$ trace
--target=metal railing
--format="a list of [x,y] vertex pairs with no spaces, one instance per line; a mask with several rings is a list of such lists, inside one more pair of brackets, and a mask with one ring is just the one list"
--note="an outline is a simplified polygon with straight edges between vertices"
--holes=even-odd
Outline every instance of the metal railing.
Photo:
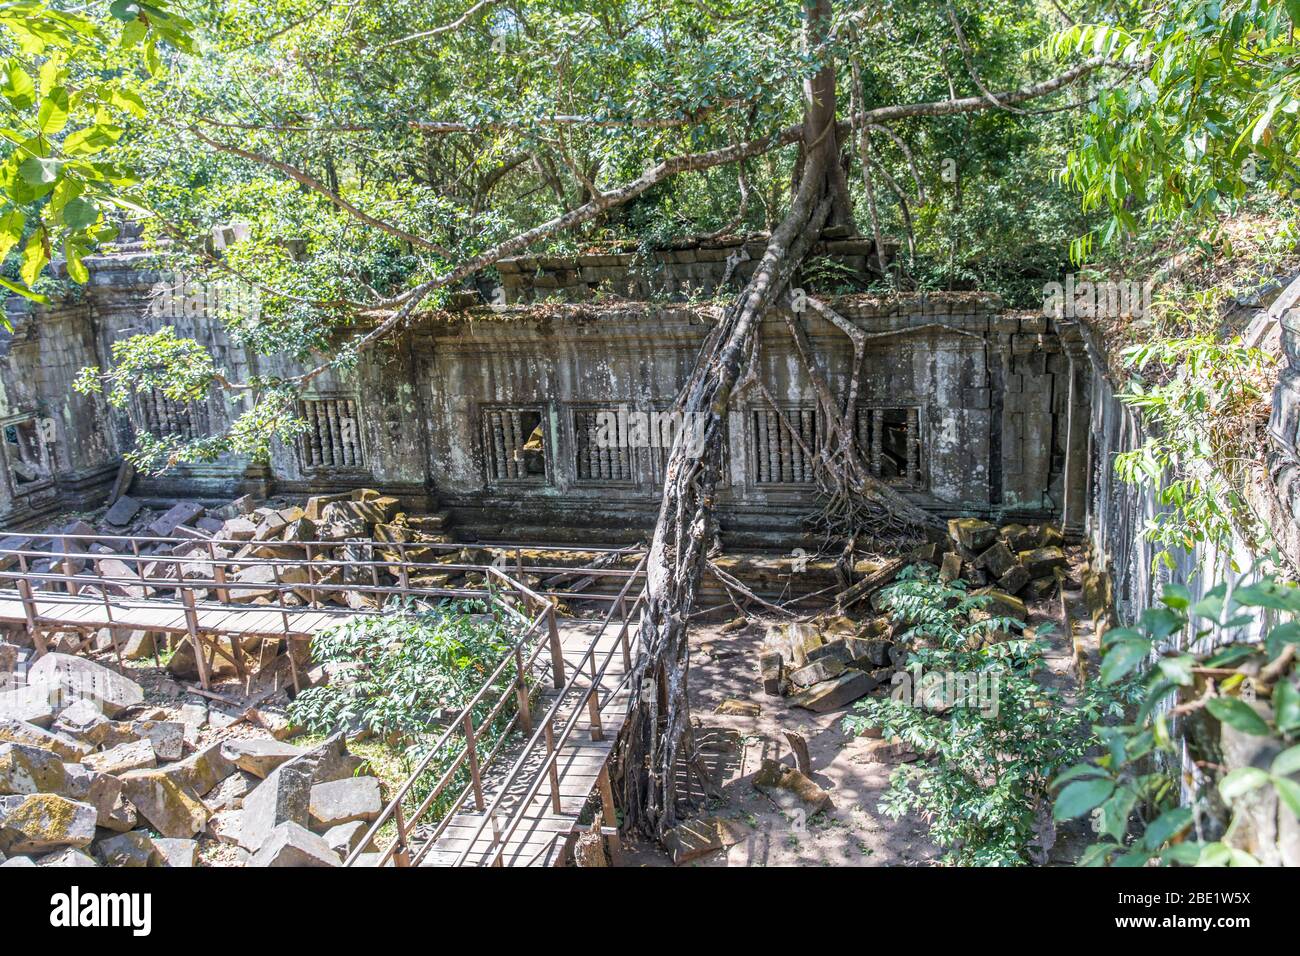
[[[546,601],[537,617],[458,714],[391,799],[344,864],[353,867],[370,851],[383,827],[392,819],[396,830],[395,840],[380,852],[373,865],[418,866],[471,797],[482,819],[453,865],[463,865],[489,822],[494,825],[491,841],[492,865],[501,866],[504,850],[545,780],[550,782],[552,810],[560,813],[560,783],[557,760],[586,706],[593,741],[604,738],[600,684],[617,651],[629,675],[633,656],[629,633],[632,616],[641,605],[641,595],[628,607],[627,595],[634,582],[644,573],[644,555],[612,604],[600,626],[568,678],[553,605]],[[550,648],[549,670],[557,690],[554,701],[539,721],[532,718],[525,679],[548,642]],[[529,736],[506,775],[495,784],[491,804],[485,803],[482,777],[517,727]],[[408,817],[401,805],[433,763],[459,731],[461,743],[435,785]],[[469,779],[445,807],[432,831],[418,835],[420,846],[412,853],[412,842],[421,821],[444,793],[460,768],[469,765]],[[477,743],[484,729],[492,726],[514,691],[520,706],[486,759],[478,760]],[[498,813],[503,799],[520,779],[531,757],[545,747],[543,762],[534,769],[524,796],[501,825]],[[500,686],[493,705],[476,725],[473,714],[513,660],[516,670],[512,685]],[[621,620],[617,640],[599,669],[596,665],[596,647],[617,614]],[[615,826],[607,770],[602,770],[599,784],[606,827]],[[573,709],[557,736],[555,723],[566,706]],[[607,701],[626,684],[627,674],[618,686],[604,696]],[[521,587],[521,594],[535,602],[542,597]],[[544,628],[548,641],[540,640]]]

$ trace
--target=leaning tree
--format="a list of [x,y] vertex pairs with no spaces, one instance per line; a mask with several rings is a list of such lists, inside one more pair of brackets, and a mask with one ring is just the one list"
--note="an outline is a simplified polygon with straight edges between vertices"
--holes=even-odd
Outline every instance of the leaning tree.
[[[67,13],[31,0],[20,21],[0,12],[0,29],[14,36],[1,90],[12,126],[0,167],[0,251],[22,248],[21,280],[4,284],[38,298],[45,264],[62,248],[73,279],[84,279],[81,254],[113,235],[113,205],[142,217],[155,246],[184,268],[234,278],[262,293],[258,315],[230,318],[232,335],[254,351],[291,353],[301,370],[285,378],[236,381],[201,346],[165,331],[126,339],[109,370],[88,370],[81,383],[124,405],[135,389],[158,387],[175,400],[201,399],[213,387],[249,396],[227,431],[192,442],[141,440],[141,463],[154,468],[233,452],[265,457],[272,438],[295,433],[294,397],[319,377],[351,362],[486,273],[501,259],[579,236],[586,243],[676,228],[717,234],[746,227],[761,207],[767,245],[749,280],[720,308],[677,405],[705,423],[702,454],[692,458],[681,443],[671,453],[649,557],[646,602],[619,772],[627,823],[659,837],[677,821],[679,771],[705,777],[689,729],[687,625],[706,560],[729,402],[739,386],[758,381],[756,325],[772,309],[782,316],[827,423],[808,455],[826,499],[821,521],[832,533],[908,534],[933,520],[872,476],[854,442],[854,415],[867,337],[829,303],[790,286],[821,237],[856,234],[859,208],[885,272],[886,207],[898,210],[910,236],[909,182],[923,194],[926,163],[914,146],[922,124],[983,112],[1019,124],[1085,103],[1100,71],[1123,57],[1104,43],[1052,47],[1078,62],[1043,80],[1022,54],[1054,28],[1029,0],[1001,0],[964,12],[948,0],[927,5],[835,3],[830,0],[592,0],[404,0],[383,6],[304,1],[198,6],[116,2]],[[804,326],[809,311],[840,329],[852,342],[854,361],[845,396],[831,390]],[[196,236],[234,219],[248,224],[248,238],[218,254]],[[1141,66],[1106,73],[1125,79]]]

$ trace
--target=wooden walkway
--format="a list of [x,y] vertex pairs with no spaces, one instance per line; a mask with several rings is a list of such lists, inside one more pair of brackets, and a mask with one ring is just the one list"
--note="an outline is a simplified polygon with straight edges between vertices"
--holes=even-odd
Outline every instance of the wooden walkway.
[[[125,630],[144,630],[188,634],[187,607],[182,601],[161,598],[135,599],[111,597],[108,604],[99,597],[38,592],[33,595],[35,625],[46,628],[95,629],[108,627]],[[342,608],[282,610],[274,607],[233,605],[214,602],[196,601],[193,607],[196,617],[195,627],[204,634],[256,637],[309,637],[362,612]],[[27,620],[22,598],[14,592],[0,591],[0,622],[24,624]]]
[[[600,681],[600,740],[592,740],[592,723],[581,693],[588,685],[568,689],[556,710],[557,724],[575,720],[572,732],[557,749],[558,813],[549,780],[535,787],[547,754],[542,747],[525,754],[523,741],[504,755],[503,763],[507,768],[519,763],[520,771],[497,802],[504,773],[483,780],[489,806],[497,803],[491,819],[486,812],[463,811],[454,815],[432,847],[421,846],[419,832],[412,841],[413,856],[421,856],[419,866],[494,865],[494,837],[511,817],[519,818],[500,853],[500,866],[542,866],[559,864],[569,834],[574,832],[591,795],[608,787],[606,774],[613,747],[629,711],[630,691],[624,684],[625,671],[616,627],[602,630],[599,622],[560,621],[560,625],[565,662],[570,671],[590,672],[584,659],[594,640],[597,669],[610,658]],[[562,692],[552,690],[542,693],[537,709],[550,709]],[[602,792],[602,804],[611,794]]]

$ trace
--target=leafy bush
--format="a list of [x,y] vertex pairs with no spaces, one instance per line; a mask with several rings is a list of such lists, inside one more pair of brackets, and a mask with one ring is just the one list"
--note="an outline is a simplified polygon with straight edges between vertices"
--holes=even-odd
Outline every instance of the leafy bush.
[[[1101,676],[1104,683],[1119,683],[1155,654],[1134,723],[1096,729],[1106,746],[1104,753],[1069,768],[1056,779],[1055,817],[1062,820],[1091,815],[1100,838],[1087,851],[1082,862],[1094,865],[1141,866],[1149,864],[1258,865],[1256,858],[1227,839],[1213,839],[1223,827],[1214,818],[1215,792],[1200,792],[1191,806],[1180,805],[1177,760],[1153,758],[1176,755],[1185,737],[1172,733],[1175,697],[1183,698],[1176,711],[1185,718],[1202,710],[1213,720],[1247,735],[1276,738],[1280,751],[1267,767],[1237,767],[1217,780],[1217,798],[1229,809],[1246,794],[1270,785],[1284,807],[1300,816],[1300,692],[1286,660],[1287,646],[1300,643],[1300,588],[1265,577],[1247,585],[1244,578],[1232,589],[1221,583],[1193,605],[1186,587],[1167,585],[1158,607],[1145,610],[1136,626],[1107,631]],[[1182,650],[1178,641],[1193,627],[1196,640],[1222,637],[1252,622],[1263,608],[1279,621],[1260,644],[1231,643],[1209,654],[1197,655]],[[1248,702],[1255,694],[1267,695],[1272,707],[1257,709]]]
[[[313,659],[336,672],[329,683],[302,691],[289,707],[292,720],[314,733],[330,733],[340,729],[365,729],[380,737],[410,739],[426,734],[443,709],[455,711],[465,705],[513,643],[514,626],[498,614],[487,614],[482,606],[472,602],[450,602],[430,611],[415,611],[399,605],[381,615],[353,617],[340,626],[318,634],[312,644]],[[502,681],[513,680],[513,667],[508,667]]]
[[[1095,739],[1088,729],[1108,702],[1092,691],[1072,706],[1037,680],[1049,625],[1039,625],[1035,639],[1025,639],[1020,621],[991,615],[988,596],[968,595],[964,582],[940,583],[932,569],[909,568],[883,595],[884,606],[902,632],[898,640],[909,649],[907,680],[895,674],[895,690],[889,699],[867,698],[842,722],[847,732],[856,733],[878,726],[886,738],[899,737],[921,754],[921,761],[895,769],[879,810],[896,819],[913,810],[925,819],[935,842],[949,851],[944,861],[962,865],[1017,865],[1029,862],[1029,846],[1037,839],[1044,854],[1051,841],[1046,799],[1050,780],[1061,768],[1080,758]],[[937,705],[928,690],[935,687],[934,675],[944,675],[948,687],[983,689],[977,694],[950,695]],[[912,694],[899,694],[899,687],[911,688]]]

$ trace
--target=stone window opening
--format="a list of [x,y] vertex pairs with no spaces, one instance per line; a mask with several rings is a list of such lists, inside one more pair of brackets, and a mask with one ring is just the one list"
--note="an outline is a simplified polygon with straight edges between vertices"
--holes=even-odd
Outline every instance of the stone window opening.
[[758,484],[811,484],[815,482],[815,458],[819,444],[820,415],[815,404],[782,408],[780,415],[774,408],[755,408],[751,414],[752,440],[754,475]]
[[46,449],[37,421],[33,418],[4,425],[4,452],[6,465],[15,494],[21,494],[35,489],[52,480],[52,473]]
[[573,429],[575,440],[575,474],[577,481],[587,483],[626,483],[634,481],[633,459],[634,453],[627,426],[626,415],[619,415],[615,407],[573,409]]
[[857,440],[873,476],[893,485],[920,487],[922,479],[920,410],[919,406],[861,408],[857,417]]
[[298,446],[301,464],[305,471],[362,468],[366,462],[361,440],[356,401],[348,398],[320,398],[302,400],[299,405],[299,415],[307,424],[307,430],[299,436]]
[[482,415],[483,445],[487,476],[490,481],[512,481],[544,483],[548,476],[547,448],[544,409],[538,406],[484,408]]
[[160,438],[175,436],[188,442],[207,432],[202,426],[202,413],[197,403],[177,401],[165,396],[162,391],[155,388],[136,392],[134,400],[134,423],[136,428]]

